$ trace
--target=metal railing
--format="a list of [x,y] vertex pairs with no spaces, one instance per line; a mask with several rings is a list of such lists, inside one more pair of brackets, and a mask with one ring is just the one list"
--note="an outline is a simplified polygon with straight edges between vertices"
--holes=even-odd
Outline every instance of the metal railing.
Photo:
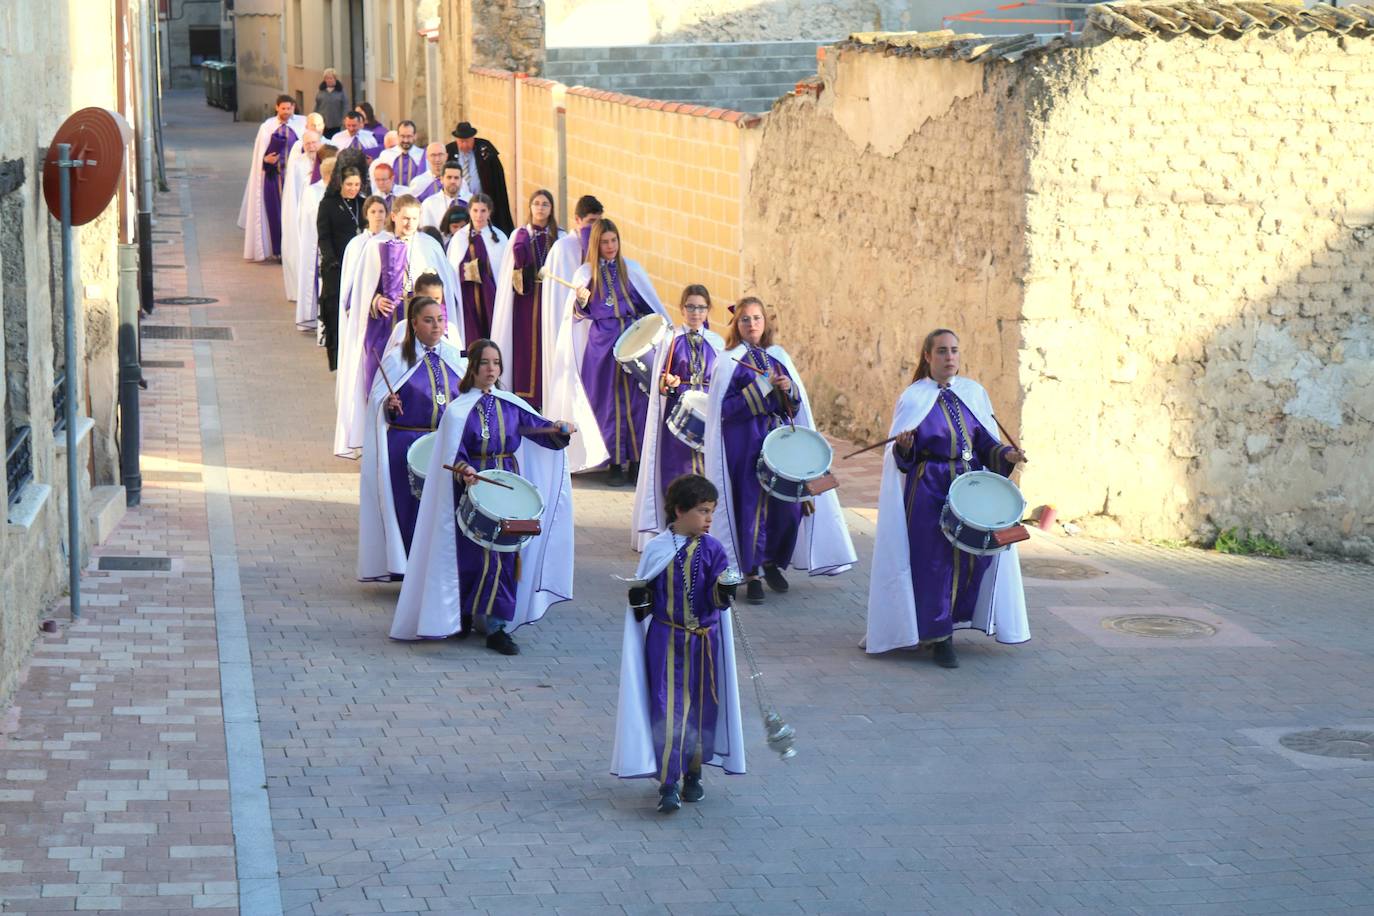
[[6,468],[8,495],[8,505],[12,506],[18,502],[20,494],[26,484],[33,479],[32,444],[31,427],[24,426],[11,431],[6,457]]
[[66,428],[65,417],[65,409],[67,394],[67,376],[65,372],[55,378],[52,396],[52,404],[54,415],[54,433],[61,432]]

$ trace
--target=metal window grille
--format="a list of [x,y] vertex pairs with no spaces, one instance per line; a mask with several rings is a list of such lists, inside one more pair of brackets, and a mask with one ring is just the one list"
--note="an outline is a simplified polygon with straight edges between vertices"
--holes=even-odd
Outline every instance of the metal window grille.
[[33,479],[32,446],[31,427],[25,426],[11,431],[6,458],[6,465],[8,496],[8,505],[13,506],[19,499],[19,495],[26,484]]
[[65,430],[65,415],[67,395],[67,374],[63,372],[57,376],[52,394],[52,405],[54,413],[54,432],[61,432]]

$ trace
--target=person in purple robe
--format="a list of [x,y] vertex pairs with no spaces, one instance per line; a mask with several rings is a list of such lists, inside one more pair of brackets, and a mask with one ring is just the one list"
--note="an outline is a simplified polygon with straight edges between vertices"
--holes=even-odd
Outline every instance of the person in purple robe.
[[729,495],[739,527],[735,548],[739,563],[746,576],[746,599],[753,604],[765,600],[760,571],[771,589],[780,593],[789,589],[783,573],[795,552],[803,504],[780,500],[763,489],[755,471],[767,434],[792,421],[800,402],[787,366],[768,352],[774,341],[761,300],[748,296],[737,303],[724,347],[728,353],[742,346],[742,353],[729,376],[721,407],[721,430],[732,491]]
[[554,344],[543,339],[543,283],[538,274],[545,265],[552,247],[561,234],[556,218],[553,196],[548,190],[539,189],[532,194],[528,203],[530,222],[516,230],[510,240],[512,277],[519,276],[517,288],[511,292],[510,338],[512,342],[511,369],[512,390],[538,408],[543,409],[543,348]]
[[[420,485],[412,476],[407,461],[408,449],[421,437],[436,430],[446,406],[456,398],[461,378],[439,350],[445,329],[444,310],[434,298],[417,294],[411,299],[407,312],[407,331],[399,350],[399,360],[393,365],[389,360],[382,368],[389,371],[387,379],[396,390],[384,401],[390,486],[396,521],[405,549],[409,551],[419,507]],[[393,380],[390,376],[403,367],[402,374]]]
[[487,339],[491,338],[492,318],[497,292],[495,273],[504,250],[505,239],[497,228],[490,224],[491,202],[485,194],[476,194],[467,203],[469,225],[456,230],[448,240],[448,257],[458,279],[462,296],[462,312],[466,340]]
[[370,102],[363,101],[356,103],[354,110],[363,117],[363,129],[372,133],[376,140],[377,145],[374,149],[379,152],[384,148],[384,139],[387,132],[385,125],[379,122],[375,114],[373,107]]
[[721,616],[733,603],[738,578],[726,575],[730,563],[723,545],[708,533],[719,495],[714,483],[699,475],[684,475],[670,484],[665,499],[667,530],[658,536],[669,540],[670,557],[662,570],[629,590],[629,603],[636,620],[651,619],[644,637],[643,662],[646,674],[648,717],[660,791],[657,811],[670,814],[683,803],[703,800],[702,765],[729,755],[729,731],[719,727],[726,696],[725,677],[734,680],[733,664],[722,673],[718,662],[726,657]]
[[620,235],[614,222],[603,217],[594,224],[588,241],[587,262],[572,281],[578,284],[587,270],[587,282],[577,293],[578,304],[572,318],[590,322],[579,375],[610,458],[609,484],[617,487],[637,480],[648,396],[615,359],[614,347],[621,334],[640,318],[655,312],[644,292],[637,287],[621,251]]
[[[662,417],[665,423],[673,414],[682,396],[691,391],[706,392],[718,356],[717,347],[705,333],[711,305],[709,290],[702,284],[690,284],[684,289],[680,305],[684,320],[684,327],[671,338],[659,382],[660,391],[664,398]],[[665,428],[659,434],[660,480],[671,481],[683,474],[705,474],[703,453],[690,447]]]
[[[547,449],[565,449],[575,428],[571,423],[546,421],[541,415],[495,395],[492,390],[499,384],[503,362],[499,348],[490,339],[479,339],[469,346],[467,371],[459,384],[460,395],[477,388],[482,394],[470,412],[457,451],[450,463],[454,467],[453,506],[460,506],[467,487],[476,483],[480,472],[496,469],[520,474],[516,453],[524,439]],[[457,537],[457,551],[461,627],[455,638],[465,639],[476,616],[487,617],[487,647],[504,655],[518,655],[518,647],[505,628],[515,617],[519,554],[489,550],[466,536]]]
[[910,567],[920,644],[932,646],[935,663],[947,668],[958,667],[951,637],[955,626],[972,622],[982,580],[995,558],[975,555],[954,547],[941,531],[940,518],[954,478],[971,471],[988,470],[1008,477],[1016,464],[1026,460],[1020,449],[1002,444],[974,413],[974,405],[964,403],[952,382],[960,370],[959,338],[949,329],[939,329],[926,336],[913,382],[929,379],[936,385],[933,405],[915,427],[898,434],[892,451],[898,469],[903,476],[903,500],[905,505]]
[[[271,239],[271,256],[280,258],[281,253],[282,221],[282,203],[284,199],[288,154],[299,138],[290,123],[284,120],[270,135],[262,162],[263,180],[263,206]],[[287,103],[279,99],[278,104],[279,120],[284,109],[289,117],[294,108],[294,102]]]

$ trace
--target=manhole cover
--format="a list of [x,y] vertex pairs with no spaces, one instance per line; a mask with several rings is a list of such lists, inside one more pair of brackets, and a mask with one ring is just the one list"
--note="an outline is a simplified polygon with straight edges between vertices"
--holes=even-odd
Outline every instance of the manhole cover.
[[1374,732],[1327,728],[1290,733],[1279,738],[1280,745],[1291,750],[1316,756],[1360,760],[1374,762]]
[[185,367],[185,362],[181,360],[168,360],[146,359],[140,363],[141,368],[148,369],[173,369]]
[[145,325],[141,326],[141,334],[146,339],[201,340],[233,340],[232,329],[225,327],[183,326]]
[[1106,575],[1104,571],[1088,565],[1071,561],[1054,559],[1021,559],[1021,570],[1024,577],[1055,580],[1083,580]]
[[98,569],[109,571],[170,571],[171,560],[167,557],[111,556],[104,556],[99,559]]
[[170,305],[204,305],[218,302],[217,298],[202,297],[185,296],[181,297],[172,297],[158,298],[153,301],[157,304]]
[[1107,629],[1141,637],[1184,639],[1208,637],[1216,634],[1217,628],[1210,624],[1189,618],[1166,615],[1125,615],[1107,618],[1102,621],[1102,626]]

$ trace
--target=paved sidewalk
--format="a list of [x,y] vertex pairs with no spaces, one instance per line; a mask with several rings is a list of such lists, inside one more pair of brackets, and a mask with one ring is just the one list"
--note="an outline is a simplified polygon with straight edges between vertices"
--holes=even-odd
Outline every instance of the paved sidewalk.
[[[946,672],[915,652],[870,658],[861,651],[877,460],[844,465],[840,481],[862,559],[860,571],[825,581],[796,581],[787,598],[742,611],[779,709],[797,729],[799,757],[783,764],[764,745],[746,681],[750,774],[707,778],[708,799],[666,819],[653,813],[654,787],[606,775],[618,677],[622,588],[609,577],[634,566],[626,529],[631,494],[577,480],[578,598],[519,634],[521,656],[502,659],[473,641],[399,645],[385,638],[397,587],[354,582],[357,468],[330,455],[333,383],[313,338],[295,331],[276,266],[243,263],[235,220],[252,125],[236,125],[189,94],[168,99],[168,140],[177,168],[168,205],[189,205],[187,228],[157,252],[185,269],[160,272],[160,295],[202,291],[218,303],[158,313],[152,321],[231,328],[232,341],[151,344],[146,356],[187,361],[155,376],[148,465],[164,473],[104,552],[165,552],[175,572],[100,581],[88,622],[45,641],[19,700],[18,731],[7,743],[0,890],[7,912],[103,907],[105,890],[127,910],[151,910],[183,880],[199,888],[163,908],[241,904],[243,913],[493,912],[498,913],[1374,913],[1374,762],[1297,754],[1277,743],[1284,732],[1322,727],[1374,729],[1373,569],[1038,537],[1024,548],[1034,641],[1010,648],[971,634],[958,637],[962,668]],[[268,862],[252,831],[266,824],[235,819],[240,860],[191,858],[183,871],[160,867],[186,850],[232,852],[214,620],[240,600],[246,625],[279,882],[230,883]],[[1169,614],[1216,629],[1199,639],[1138,637],[1103,624],[1126,614]],[[164,792],[185,808],[130,798],[128,813],[101,810],[129,789],[86,788],[79,780],[113,780],[129,757],[150,765],[133,791]],[[108,853],[102,819],[153,825]],[[60,758],[67,732],[101,733],[83,762]],[[87,682],[55,664],[75,657],[108,680]],[[147,702],[146,727],[115,711]],[[228,595],[220,570],[232,570],[239,585]],[[168,730],[195,738],[159,743]]]

